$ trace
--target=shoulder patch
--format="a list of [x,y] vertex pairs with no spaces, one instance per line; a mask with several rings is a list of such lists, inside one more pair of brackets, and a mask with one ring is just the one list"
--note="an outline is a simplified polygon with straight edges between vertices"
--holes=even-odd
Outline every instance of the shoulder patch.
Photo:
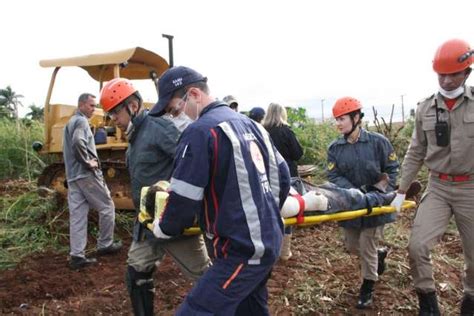
[[397,160],[397,156],[395,152],[392,152],[389,156],[389,160],[391,161],[395,161]]
[[329,162],[327,167],[329,171],[333,170],[335,166],[335,163],[333,162]]

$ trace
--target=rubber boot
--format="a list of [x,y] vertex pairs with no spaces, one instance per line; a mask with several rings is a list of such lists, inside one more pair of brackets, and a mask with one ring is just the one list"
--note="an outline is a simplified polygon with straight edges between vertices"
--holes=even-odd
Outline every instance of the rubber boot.
[[291,240],[292,234],[284,234],[284,235],[281,248],[280,259],[284,261],[285,261],[289,260],[292,256],[291,247]]
[[419,299],[419,309],[420,307],[419,314],[421,316],[439,316],[440,314],[439,308],[437,300],[436,292],[430,292],[424,293],[420,291],[416,291]]
[[126,274],[126,281],[127,289],[129,294],[134,315],[137,316],[154,316],[154,300],[155,292],[152,275],[153,271],[149,272],[137,272],[132,266],[128,266]]
[[360,289],[359,299],[357,304],[356,307],[358,309],[365,309],[371,307],[373,302],[373,297],[374,287],[375,281],[372,280],[364,279]]
[[379,276],[383,274],[386,268],[385,260],[388,254],[388,248],[385,247],[377,249],[378,261],[377,272]]
[[461,305],[460,315],[463,316],[474,316],[474,298],[470,296],[465,294],[462,300]]

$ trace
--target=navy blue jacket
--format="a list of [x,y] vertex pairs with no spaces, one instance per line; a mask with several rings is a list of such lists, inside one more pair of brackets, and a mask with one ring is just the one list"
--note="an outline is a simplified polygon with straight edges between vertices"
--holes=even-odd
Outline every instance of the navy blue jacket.
[[207,106],[202,112],[198,120],[187,127],[180,138],[175,159],[175,169],[171,180],[170,195],[167,206],[160,220],[160,228],[167,235],[178,235],[193,224],[197,215],[200,227],[213,242],[214,257],[252,264],[273,264],[279,255],[283,230],[283,224],[280,214],[280,208],[289,191],[290,179],[287,165],[273,145],[269,136],[263,127],[245,116],[235,112],[224,103],[214,102]]
[[[162,118],[149,116],[147,109],[136,116],[133,120],[133,130],[130,134],[128,139],[129,143],[126,154],[127,167],[129,171],[134,205],[138,213],[140,205],[140,196],[141,188],[145,186],[150,186],[161,180],[169,180],[172,174],[173,164],[179,132],[173,123],[169,120]],[[147,238],[154,237],[151,231],[146,230],[136,219],[133,236],[134,240],[139,240],[146,236]]]
[[[373,185],[378,181],[382,173],[388,173],[390,180],[389,192],[394,190],[399,169],[399,163],[393,148],[387,138],[380,134],[361,129],[359,140],[353,144],[348,143],[342,136],[331,143],[328,150],[328,161],[327,172],[328,180],[340,187],[345,188],[360,188],[364,185]],[[396,213],[374,216],[362,217],[351,220],[341,221],[340,226],[348,228],[369,228],[392,222],[396,219]]]

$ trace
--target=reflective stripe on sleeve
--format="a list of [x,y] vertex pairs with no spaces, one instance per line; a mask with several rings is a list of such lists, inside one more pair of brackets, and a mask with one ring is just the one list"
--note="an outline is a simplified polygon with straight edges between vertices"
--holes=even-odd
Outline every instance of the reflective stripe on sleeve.
[[197,201],[201,201],[203,199],[204,193],[204,188],[199,187],[188,183],[184,181],[176,179],[177,178],[171,178],[170,185],[170,190],[180,195],[189,199]]

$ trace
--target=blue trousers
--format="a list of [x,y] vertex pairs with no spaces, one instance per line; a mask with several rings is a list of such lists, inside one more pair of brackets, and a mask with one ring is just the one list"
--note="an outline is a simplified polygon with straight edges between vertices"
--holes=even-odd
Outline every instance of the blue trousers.
[[245,263],[238,263],[233,260],[217,258],[209,269],[200,279],[177,310],[176,315],[191,316],[204,316],[215,315],[230,316],[235,315],[248,316],[255,315],[262,316],[269,315],[267,303],[268,299],[268,295],[266,284],[271,272],[273,265],[249,265]]

